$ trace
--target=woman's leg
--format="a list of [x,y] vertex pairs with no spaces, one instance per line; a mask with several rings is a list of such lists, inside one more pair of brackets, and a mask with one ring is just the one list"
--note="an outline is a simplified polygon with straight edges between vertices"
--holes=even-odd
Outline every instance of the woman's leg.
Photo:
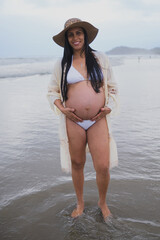
[[84,176],[83,171],[86,159],[86,154],[85,150],[86,146],[86,131],[77,124],[67,118],[66,121],[67,132],[69,143],[69,149],[71,158],[72,168],[72,178],[77,198],[77,207],[72,213],[72,217],[76,217],[82,214],[84,209],[83,190],[84,180]]
[[87,139],[90,151],[92,156],[94,167],[96,171],[96,178],[99,194],[99,200],[98,204],[102,211],[103,217],[105,218],[111,214],[106,202],[106,196],[108,188],[110,178],[109,167],[109,137],[108,128],[106,120],[106,118],[102,118],[102,119],[98,121],[87,130]]

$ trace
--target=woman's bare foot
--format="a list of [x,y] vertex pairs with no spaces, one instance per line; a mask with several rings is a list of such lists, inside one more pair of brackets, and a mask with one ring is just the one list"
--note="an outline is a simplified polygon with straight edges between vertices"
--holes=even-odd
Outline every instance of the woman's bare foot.
[[104,220],[108,219],[106,218],[111,216],[112,216],[112,215],[106,203],[102,204],[101,205],[99,201],[98,204],[98,205],[100,208],[101,209]]
[[84,203],[82,204],[77,204],[77,206],[73,211],[71,215],[74,219],[75,218],[82,215],[83,213],[84,207]]

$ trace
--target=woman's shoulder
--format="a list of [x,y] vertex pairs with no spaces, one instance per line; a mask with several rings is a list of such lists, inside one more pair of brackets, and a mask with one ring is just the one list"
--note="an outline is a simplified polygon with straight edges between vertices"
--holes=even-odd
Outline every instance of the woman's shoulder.
[[61,66],[62,58],[58,57],[60,58],[56,58],[54,61],[53,66],[53,71],[57,71],[61,70]]
[[96,57],[103,58],[107,58],[107,56],[104,52],[100,51],[93,51],[93,53]]
[[104,65],[108,64],[108,57],[104,52],[98,51],[94,51],[93,53],[95,56],[99,61],[102,65]]
[[54,62],[54,66],[58,66],[61,65],[62,59],[63,58],[59,57],[55,59]]

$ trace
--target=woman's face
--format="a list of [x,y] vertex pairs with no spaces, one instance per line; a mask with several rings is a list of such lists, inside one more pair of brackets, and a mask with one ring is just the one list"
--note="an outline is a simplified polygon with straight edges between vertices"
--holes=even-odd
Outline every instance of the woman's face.
[[68,41],[70,45],[73,49],[73,51],[79,51],[83,48],[84,44],[84,34],[83,29],[79,27],[77,27],[69,29],[67,33]]

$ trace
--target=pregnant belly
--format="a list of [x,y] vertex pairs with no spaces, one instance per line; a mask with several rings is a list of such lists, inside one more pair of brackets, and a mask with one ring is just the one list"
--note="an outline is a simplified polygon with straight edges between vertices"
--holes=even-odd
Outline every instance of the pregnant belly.
[[84,120],[86,120],[90,119],[96,115],[99,112],[100,108],[104,106],[105,102],[105,96],[104,92],[102,88],[100,88],[100,93],[96,93],[92,87],[90,82],[84,81],[77,83],[68,85],[68,99],[65,104],[67,106],[65,107],[70,107],[75,109],[75,113],[76,115]]

